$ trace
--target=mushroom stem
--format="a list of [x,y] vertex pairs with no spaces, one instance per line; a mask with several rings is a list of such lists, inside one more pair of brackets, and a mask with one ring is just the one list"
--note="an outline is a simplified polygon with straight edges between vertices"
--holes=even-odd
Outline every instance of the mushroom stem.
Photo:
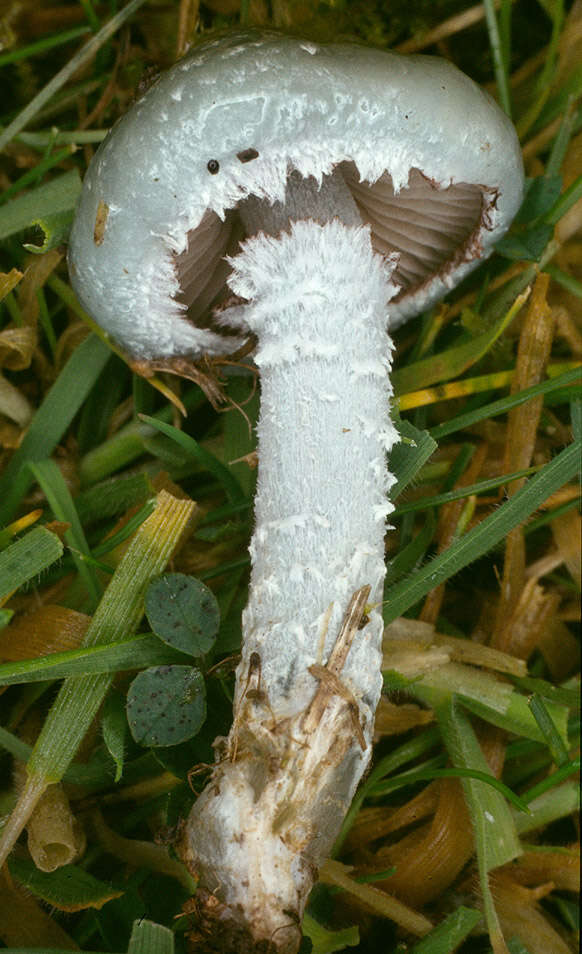
[[263,234],[248,240],[232,262],[231,289],[251,303],[230,311],[259,338],[255,360],[261,372],[261,412],[259,426],[259,479],[255,506],[256,527],[251,546],[252,572],[249,602],[244,614],[242,659],[238,669],[233,728],[223,744],[213,778],[192,809],[186,828],[185,857],[202,884],[195,898],[202,920],[227,950],[296,952],[301,938],[299,923],[317,870],[330,851],[344,815],[370,756],[374,715],[381,689],[381,614],[375,605],[383,599],[385,515],[392,509],[386,496],[392,482],[385,459],[397,436],[389,418],[391,342],[387,334],[387,302],[394,293],[387,264],[372,252],[369,229],[333,222],[299,221],[276,238]]

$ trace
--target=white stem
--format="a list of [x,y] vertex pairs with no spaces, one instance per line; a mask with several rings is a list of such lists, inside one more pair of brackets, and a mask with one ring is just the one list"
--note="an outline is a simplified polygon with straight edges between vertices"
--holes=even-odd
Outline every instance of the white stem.
[[328,854],[370,755],[374,715],[381,689],[381,613],[371,608],[361,629],[341,627],[354,592],[369,585],[371,604],[382,601],[385,519],[391,508],[386,496],[391,484],[385,457],[397,437],[389,417],[391,343],[387,335],[387,302],[393,293],[385,263],[372,252],[368,230],[332,223],[299,222],[278,238],[261,235],[248,241],[235,259],[231,288],[252,303],[242,309],[247,327],[258,335],[256,362],[261,372],[260,463],[249,604],[244,614],[242,659],[237,674],[234,723],[212,781],[193,808],[187,827],[187,858],[221,903],[219,920],[231,931],[240,929],[256,943],[270,939],[274,951],[295,951],[298,944],[298,923],[318,867]]

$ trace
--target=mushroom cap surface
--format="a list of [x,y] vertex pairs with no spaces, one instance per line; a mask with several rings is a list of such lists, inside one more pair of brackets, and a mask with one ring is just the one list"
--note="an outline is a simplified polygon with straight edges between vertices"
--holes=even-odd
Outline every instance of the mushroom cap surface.
[[234,254],[244,234],[236,206],[248,196],[283,201],[290,170],[318,179],[338,168],[351,189],[364,221],[370,224],[373,248],[382,254],[401,253],[393,278],[402,289],[388,310],[391,328],[430,305],[456,284],[487,255],[509,225],[522,199],[523,171],[519,145],[512,124],[490,96],[446,60],[427,56],[407,56],[351,44],[322,45],[279,34],[246,32],[201,44],[159,79],[111,130],[89,166],[70,238],[69,259],[72,283],[84,308],[132,358],[145,359],[231,351],[234,342],[212,325],[211,309],[226,298],[229,267],[224,256]]

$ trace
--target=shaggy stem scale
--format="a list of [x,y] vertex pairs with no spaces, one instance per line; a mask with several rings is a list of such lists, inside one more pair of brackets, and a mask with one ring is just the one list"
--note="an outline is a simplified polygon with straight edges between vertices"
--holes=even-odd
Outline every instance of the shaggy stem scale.
[[386,497],[392,483],[385,459],[397,436],[389,417],[391,343],[387,333],[387,302],[395,291],[389,280],[392,266],[373,253],[368,228],[346,226],[336,219],[330,222],[299,221],[277,237],[261,234],[247,241],[232,263],[231,289],[250,302],[224,314],[258,336],[256,362],[261,372],[260,469],[255,507],[256,525],[251,547],[252,573],[249,602],[244,614],[242,659],[237,672],[233,728],[221,745],[213,778],[191,811],[186,830],[185,857],[202,884],[195,899],[202,924],[223,940],[217,950],[293,952],[301,942],[300,919],[317,870],[328,854],[370,755],[374,716],[381,689],[381,615],[373,605],[382,599],[385,519],[392,508]]

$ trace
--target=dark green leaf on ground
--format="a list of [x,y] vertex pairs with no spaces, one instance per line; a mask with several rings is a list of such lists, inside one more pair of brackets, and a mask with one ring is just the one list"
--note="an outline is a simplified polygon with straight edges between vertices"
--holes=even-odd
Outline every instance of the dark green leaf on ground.
[[129,688],[126,711],[131,732],[135,741],[144,746],[169,746],[178,744],[196,735],[206,718],[206,694],[204,680],[200,671],[193,667],[174,665],[147,669],[136,677]]
[[153,631],[169,646],[196,657],[203,656],[211,650],[216,640],[220,619],[218,603],[213,593],[200,581],[185,574],[172,573],[164,575],[150,585],[146,595],[146,613]]

